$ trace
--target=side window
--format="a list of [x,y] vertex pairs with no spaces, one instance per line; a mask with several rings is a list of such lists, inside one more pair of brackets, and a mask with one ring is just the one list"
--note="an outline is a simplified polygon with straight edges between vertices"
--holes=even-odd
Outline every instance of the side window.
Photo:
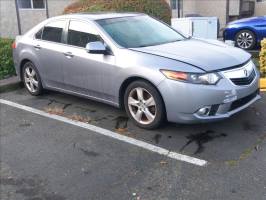
[[53,22],[52,22],[48,24],[43,28],[42,39],[43,40],[55,42],[61,43],[61,41],[63,30],[65,26],[65,21],[61,20]]
[[101,37],[97,34],[95,30],[88,24],[83,22],[77,21],[70,21],[67,41],[69,45],[71,45],[85,48],[86,46],[89,42],[102,41]]
[[35,34],[35,38],[37,39],[41,39],[42,37],[43,28],[41,29]]

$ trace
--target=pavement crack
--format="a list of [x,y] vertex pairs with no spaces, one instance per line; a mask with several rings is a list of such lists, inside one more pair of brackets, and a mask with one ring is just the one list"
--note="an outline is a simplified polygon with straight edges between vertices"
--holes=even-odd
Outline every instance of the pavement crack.
[[261,148],[259,148],[261,145],[266,139],[266,134],[260,137],[259,138],[256,143],[249,147],[244,150],[240,155],[238,159],[230,160],[225,161],[226,164],[230,166],[235,166],[239,164],[241,160],[242,161],[248,159],[253,153],[258,151]]
[[49,106],[55,103],[63,105],[63,109],[65,109],[73,104],[69,103],[62,102],[54,99],[46,99],[50,102],[47,103],[47,106]]
[[63,107],[63,111],[64,110],[73,104],[69,103],[66,103]]
[[100,155],[100,154],[94,151],[90,151],[86,149],[79,147],[78,149],[85,155],[88,157],[96,157]]
[[117,130],[119,132],[124,132],[126,131],[128,126],[128,122],[129,118],[128,117],[120,116],[114,119],[115,121],[116,119],[115,130]]
[[[47,112],[61,115],[65,112],[65,109],[72,105],[71,103],[67,103],[61,102],[57,100],[53,99],[46,99],[50,102],[47,103],[47,107],[45,107],[45,109]],[[53,104],[60,104],[58,105],[54,105],[53,107]]]
[[161,134],[157,134],[152,138],[154,139],[156,144],[159,144],[160,140],[162,137],[162,135]]

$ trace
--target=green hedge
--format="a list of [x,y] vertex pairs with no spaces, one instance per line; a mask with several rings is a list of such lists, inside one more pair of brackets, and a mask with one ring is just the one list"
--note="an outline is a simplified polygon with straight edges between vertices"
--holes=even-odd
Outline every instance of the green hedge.
[[123,12],[121,11],[130,12],[141,12],[155,17],[167,23],[170,23],[171,17],[171,10],[168,4],[165,0],[77,0],[76,2],[66,7],[64,13],[90,12],[108,11],[112,11]]
[[6,78],[10,76],[15,75],[15,70],[13,62],[12,53],[12,48],[11,46],[13,42],[14,41],[10,39],[6,39],[0,38],[0,79]]

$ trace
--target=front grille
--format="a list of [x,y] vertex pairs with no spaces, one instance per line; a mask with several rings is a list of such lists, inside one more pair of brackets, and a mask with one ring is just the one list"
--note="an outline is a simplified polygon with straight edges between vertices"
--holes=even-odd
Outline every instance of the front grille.
[[259,94],[259,90],[258,90],[253,93],[247,96],[242,98],[235,101],[231,104],[230,111],[231,111],[243,106],[249,102],[253,99]]
[[256,76],[255,70],[253,70],[251,74],[247,77],[243,78],[231,78],[230,80],[236,85],[242,85],[240,86],[244,85],[248,85],[252,83]]

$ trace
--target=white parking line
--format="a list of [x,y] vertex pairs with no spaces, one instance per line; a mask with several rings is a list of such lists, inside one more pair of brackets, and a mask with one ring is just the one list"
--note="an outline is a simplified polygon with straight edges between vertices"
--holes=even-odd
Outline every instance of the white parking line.
[[181,161],[200,166],[204,166],[207,165],[207,161],[174,152],[168,150],[148,143],[116,133],[103,128],[102,128],[89,124],[72,120],[65,117],[47,113],[41,110],[36,109],[31,107],[25,106],[17,103],[2,99],[0,99],[0,103],[20,109],[49,118],[63,122],[69,124],[83,128],[87,129],[96,133],[103,135],[122,141],[142,148],[168,157],[177,160]]

